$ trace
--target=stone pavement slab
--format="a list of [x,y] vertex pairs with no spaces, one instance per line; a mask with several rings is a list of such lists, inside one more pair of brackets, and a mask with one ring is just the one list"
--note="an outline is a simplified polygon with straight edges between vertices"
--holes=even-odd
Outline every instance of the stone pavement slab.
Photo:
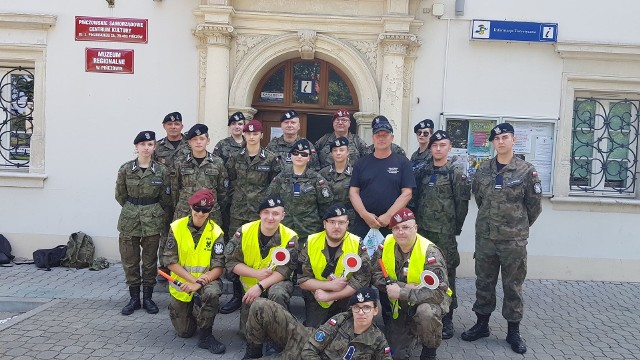
[[[217,315],[213,332],[227,347],[227,354],[217,356],[196,347],[197,338],[185,339],[176,337],[168,317],[167,309],[169,293],[156,291],[154,298],[162,311],[152,316],[141,310],[130,316],[122,316],[119,311],[127,301],[128,295],[121,266],[115,263],[111,268],[100,271],[74,270],[55,268],[49,272],[37,270],[32,264],[0,268],[0,298],[7,297],[18,302],[28,299],[52,299],[48,303],[25,314],[10,319],[0,325],[0,359],[241,359],[244,353],[244,342],[237,333],[239,314]],[[632,283],[529,280],[525,282],[525,316],[520,329],[528,345],[529,351],[523,355],[513,353],[504,339],[507,325],[501,315],[502,292],[498,288],[498,307],[490,321],[492,336],[471,343],[462,341],[459,337],[460,333],[474,324],[475,316],[471,310],[475,291],[473,279],[465,278],[458,281],[459,308],[454,315],[456,334],[452,339],[444,341],[438,352],[439,359],[640,359],[640,284]],[[293,297],[291,312],[299,318],[303,317],[303,300],[299,297]],[[221,303],[227,302],[231,295],[223,295]]]

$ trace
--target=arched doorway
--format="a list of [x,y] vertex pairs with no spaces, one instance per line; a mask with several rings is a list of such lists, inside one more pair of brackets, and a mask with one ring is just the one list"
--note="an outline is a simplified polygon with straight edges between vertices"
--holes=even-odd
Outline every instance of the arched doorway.
[[[327,132],[333,131],[331,119],[333,114],[337,109],[346,108],[353,114],[359,110],[358,98],[352,83],[349,79],[340,69],[328,62],[320,59],[306,60],[297,58],[284,61],[278,64],[268,71],[259,82],[253,95],[252,105],[258,112],[254,117],[262,121],[265,128],[264,147],[274,137],[280,136],[280,116],[289,109],[295,109],[300,115],[301,126],[300,135],[314,142]],[[356,132],[356,121],[351,121],[351,132]]]

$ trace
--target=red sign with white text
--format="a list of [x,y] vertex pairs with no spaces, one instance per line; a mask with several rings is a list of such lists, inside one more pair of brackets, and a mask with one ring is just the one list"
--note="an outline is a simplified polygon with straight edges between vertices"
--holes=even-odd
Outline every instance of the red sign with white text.
[[89,17],[81,16],[76,16],[75,21],[75,41],[107,41],[118,42],[141,43],[147,43],[148,33],[148,19],[118,18]]
[[86,72],[116,73],[133,74],[134,70],[134,50],[128,49],[114,49],[92,48],[86,48]]

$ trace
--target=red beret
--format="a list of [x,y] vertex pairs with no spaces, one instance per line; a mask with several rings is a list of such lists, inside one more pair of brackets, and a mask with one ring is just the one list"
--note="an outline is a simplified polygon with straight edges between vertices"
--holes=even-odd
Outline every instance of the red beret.
[[197,191],[189,198],[188,203],[190,206],[194,206],[213,207],[215,200],[214,195],[212,191],[208,189],[202,189]]
[[253,119],[245,124],[243,128],[243,132],[261,132],[263,128],[261,122],[255,119]]
[[348,110],[344,109],[340,109],[333,114],[333,118],[334,120],[337,118],[341,118],[345,117],[346,118],[350,118],[350,114]]
[[403,208],[398,211],[392,216],[388,225],[389,229],[394,227],[398,224],[410,220],[415,219],[415,215],[414,214],[410,209],[406,208]]

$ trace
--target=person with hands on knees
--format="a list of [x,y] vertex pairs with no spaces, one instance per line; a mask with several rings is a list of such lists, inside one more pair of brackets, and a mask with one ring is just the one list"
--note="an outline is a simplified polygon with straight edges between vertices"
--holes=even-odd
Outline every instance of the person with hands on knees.
[[214,320],[218,311],[219,300],[222,290],[222,283],[220,277],[224,268],[224,244],[223,233],[219,225],[209,219],[209,214],[213,209],[215,200],[213,192],[208,189],[202,189],[197,191],[188,199],[188,203],[191,208],[191,215],[174,221],[171,226],[163,256],[164,262],[171,271],[172,277],[183,283],[179,287],[171,283],[169,285],[170,298],[169,309],[171,321],[178,336],[187,338],[193,336],[197,328],[199,334],[198,347],[206,349],[215,354],[223,354],[227,348],[213,336],[212,331]]
[[[414,213],[409,208],[402,208],[393,215],[389,224],[392,232],[378,248],[373,256],[372,284],[388,296],[391,302],[391,313],[386,317],[385,332],[393,353],[394,360],[410,359],[413,351],[419,341],[422,346],[420,360],[437,359],[436,352],[442,340],[442,317],[448,313],[452,293],[448,286],[446,262],[440,250],[430,241],[418,234]],[[432,272],[438,279],[433,279],[433,284],[438,282],[439,286],[433,289],[423,285],[424,270]]]

